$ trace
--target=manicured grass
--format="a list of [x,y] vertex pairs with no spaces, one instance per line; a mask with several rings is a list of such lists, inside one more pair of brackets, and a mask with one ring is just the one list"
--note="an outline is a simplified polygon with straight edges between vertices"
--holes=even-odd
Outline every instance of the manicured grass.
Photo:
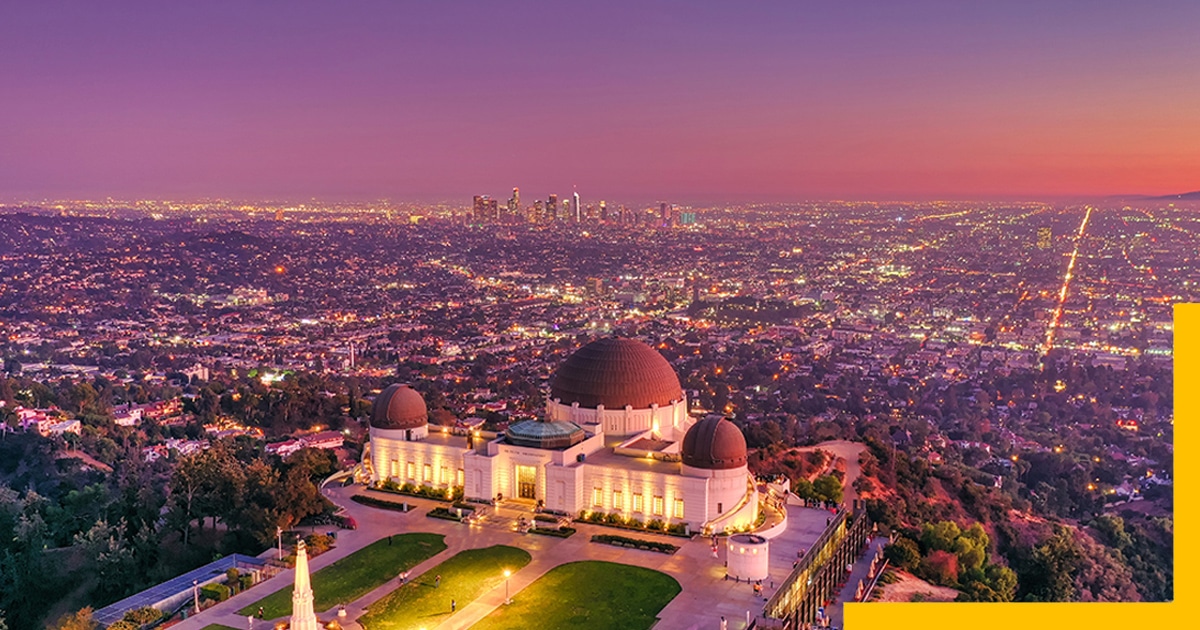
[[[443,535],[428,533],[394,534],[390,545],[387,537],[383,538],[355,552],[312,574],[312,586],[314,594],[314,608],[319,613],[341,603],[350,603],[405,571],[446,549]],[[291,614],[292,585],[289,585],[240,610],[239,615],[257,615],[258,608],[263,606],[265,619],[272,619]]]
[[474,626],[471,630],[520,630],[531,627],[552,628],[586,628],[590,630],[632,630],[650,628],[659,613],[682,589],[673,577],[651,569],[601,561],[581,561],[558,566],[513,596],[511,605],[499,607]]
[[219,624],[209,624],[200,630],[238,630],[238,629],[223,625]]
[[[395,590],[369,607],[364,615],[357,620],[366,630],[397,630],[433,627],[451,615],[451,600],[455,600],[459,610],[493,588],[503,588],[505,569],[515,572],[529,563],[532,557],[524,550],[502,545],[463,551]],[[439,586],[435,586],[435,579],[439,574],[442,578]]]

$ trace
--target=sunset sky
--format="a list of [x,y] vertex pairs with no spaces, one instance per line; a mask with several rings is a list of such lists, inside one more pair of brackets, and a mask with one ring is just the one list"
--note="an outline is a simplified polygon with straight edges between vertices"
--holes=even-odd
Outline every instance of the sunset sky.
[[540,2],[368,1],[194,2],[46,2],[0,5],[0,200],[94,197],[289,199],[464,199],[484,193],[505,198],[514,185],[531,197],[577,190],[590,199],[754,200],[1042,197],[1177,193],[1200,188],[1200,1],[975,2],[971,1]]

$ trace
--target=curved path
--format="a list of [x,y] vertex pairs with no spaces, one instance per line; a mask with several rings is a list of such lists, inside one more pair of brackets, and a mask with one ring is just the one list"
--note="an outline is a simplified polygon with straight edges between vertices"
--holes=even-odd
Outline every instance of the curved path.
[[[867,448],[864,443],[845,440],[832,440],[812,446],[792,448],[791,452],[809,452],[823,450],[832,453],[834,457],[831,465],[836,462],[836,458],[843,458],[846,462],[845,478],[843,482],[843,502],[848,504],[858,497],[853,487],[854,483],[862,474],[859,458]],[[832,468],[827,468],[826,473]]]
[[[577,534],[567,539],[514,532],[512,525],[517,516],[527,513],[503,509],[488,515],[482,524],[473,526],[424,516],[429,509],[444,503],[423,499],[405,498],[415,509],[402,513],[372,508],[350,501],[350,496],[362,491],[361,486],[328,485],[322,493],[347,511],[358,522],[358,530],[338,532],[338,547],[311,560],[310,568],[314,572],[383,537],[403,532],[430,532],[446,535],[447,549],[413,568],[410,575],[417,577],[462,550],[505,544],[528,550],[534,559],[509,579],[509,592],[516,599],[521,590],[556,566],[579,560],[603,560],[658,570],[676,579],[684,590],[663,609],[654,630],[686,630],[716,626],[723,615],[729,620],[728,630],[742,630],[747,610],[756,615],[766,600],[755,597],[750,584],[724,580],[724,547],[715,559],[706,539],[686,539],[639,532],[626,532],[635,537],[668,541],[681,547],[674,555],[590,543],[593,533],[627,533],[619,530],[577,522]],[[291,583],[295,574],[290,570],[172,627],[176,630],[200,630],[209,624],[219,623],[235,628],[249,628],[248,619],[236,611]],[[789,573],[791,555],[817,538],[829,515],[825,511],[789,506],[789,520],[795,532],[772,547],[772,582],[764,582],[764,587],[782,580]],[[442,630],[467,629],[504,603],[504,588],[499,586],[467,604],[436,627]],[[371,605],[395,589],[399,583],[393,579],[355,601],[347,603],[347,616],[342,625],[349,630],[362,628],[355,620]],[[273,627],[272,620],[253,620],[255,630]],[[317,613],[321,620],[333,619],[337,608]],[[774,588],[767,588],[764,593],[769,596]]]

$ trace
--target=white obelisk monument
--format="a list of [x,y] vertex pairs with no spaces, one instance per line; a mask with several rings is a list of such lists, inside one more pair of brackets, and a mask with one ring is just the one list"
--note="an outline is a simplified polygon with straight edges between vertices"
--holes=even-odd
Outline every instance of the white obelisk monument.
[[300,540],[297,545],[294,588],[292,600],[292,614],[290,622],[290,630],[321,630],[316,618],[313,606],[313,594],[311,586],[306,550],[304,541]]

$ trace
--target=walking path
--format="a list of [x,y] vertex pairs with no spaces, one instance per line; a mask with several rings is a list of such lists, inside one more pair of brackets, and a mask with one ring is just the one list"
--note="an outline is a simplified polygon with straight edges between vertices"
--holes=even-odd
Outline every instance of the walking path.
[[856,560],[850,573],[846,584],[838,595],[833,605],[826,612],[830,618],[831,626],[835,628],[843,628],[844,608],[844,603],[853,602],[856,594],[856,588],[860,580],[865,580],[870,568],[871,562],[878,550],[888,544],[888,538],[884,536],[877,536],[869,540],[865,553]]
[[[404,498],[415,508],[406,513],[371,508],[348,500],[362,487],[330,484],[322,493],[341,506],[358,522],[358,530],[338,532],[338,547],[310,561],[313,573],[387,535],[409,532],[430,532],[446,535],[447,549],[410,570],[411,580],[461,551],[501,544],[523,548],[533,556],[531,563],[513,574],[508,582],[509,595],[516,599],[521,590],[558,565],[587,559],[615,562],[658,570],[675,578],[684,590],[661,611],[654,630],[695,630],[718,627],[720,616],[726,617],[728,630],[745,629],[746,614],[757,615],[774,589],[790,572],[797,552],[809,546],[821,533],[831,513],[818,509],[788,506],[789,524],[787,532],[772,540],[770,578],[763,582],[763,597],[755,597],[752,584],[725,580],[723,543],[714,559],[709,540],[698,537],[691,540],[646,532],[626,531],[576,522],[577,533],[568,539],[514,532],[512,525],[517,516],[530,514],[507,508],[484,508],[490,512],[481,524],[471,525],[425,517],[426,511],[444,503],[418,498]],[[248,620],[238,610],[294,582],[294,571],[288,570],[265,582],[172,627],[176,630],[198,630],[215,622],[235,628],[248,628]],[[436,626],[440,630],[457,630],[469,628],[505,602],[503,583],[472,602],[459,602],[458,610]],[[613,533],[666,541],[681,547],[674,555],[590,543],[592,534]],[[353,602],[346,602],[347,615],[341,624],[348,629],[362,630],[356,620],[368,608],[400,585],[394,578]],[[318,611],[318,618],[326,621],[336,616],[337,606],[327,611]],[[273,627],[272,620],[254,620],[255,630]]]

